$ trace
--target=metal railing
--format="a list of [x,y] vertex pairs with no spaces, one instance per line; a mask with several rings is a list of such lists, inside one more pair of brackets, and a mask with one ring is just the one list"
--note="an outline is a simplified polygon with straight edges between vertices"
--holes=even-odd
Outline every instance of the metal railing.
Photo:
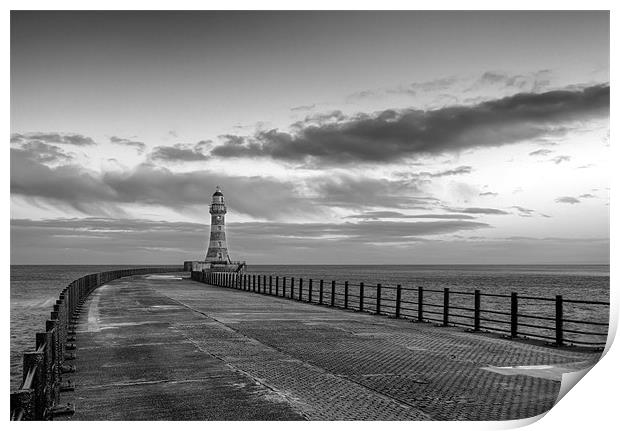
[[61,392],[74,390],[73,384],[63,376],[76,371],[74,366],[66,362],[75,359],[75,326],[78,322],[82,303],[96,288],[112,280],[124,277],[144,274],[183,271],[178,267],[146,267],[148,268],[125,269],[90,274],[75,280],[62,290],[45,325],[45,332],[36,333],[36,342],[35,351],[23,353],[23,379],[20,388],[10,394],[10,420],[50,420],[58,416],[74,414],[74,408],[68,404],[64,406],[59,405]]
[[[474,332],[484,331],[501,333],[512,339],[523,338],[542,340],[553,346],[577,346],[602,350],[605,346],[609,322],[609,302],[566,299],[560,294],[553,298],[523,295],[513,292],[509,294],[484,293],[479,290],[469,291],[429,289],[421,286],[415,287],[392,286],[379,284],[369,286],[362,283],[351,285],[348,281],[340,282],[258,274],[244,274],[202,271],[190,274],[193,280],[223,287],[227,287],[306,302],[422,322],[431,322],[441,326],[459,326]],[[592,316],[607,316],[606,321],[591,320]]]

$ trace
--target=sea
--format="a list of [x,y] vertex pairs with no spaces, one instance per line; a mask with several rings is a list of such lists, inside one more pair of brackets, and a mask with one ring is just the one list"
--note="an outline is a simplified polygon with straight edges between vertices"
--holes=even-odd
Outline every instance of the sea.
[[[560,295],[566,300],[609,302],[610,286],[610,265],[248,265],[248,273],[272,276],[287,277],[290,286],[291,276],[298,284],[300,278],[304,280],[305,298],[309,279],[313,280],[314,295],[318,295],[319,280],[324,280],[325,298],[333,280],[337,282],[338,300],[342,303],[344,281],[349,283],[350,302],[359,301],[359,284],[364,282],[365,308],[376,306],[376,285],[381,283],[383,304],[388,307],[398,284],[402,286],[404,314],[414,314],[418,286],[422,286],[426,292],[423,301],[443,305],[443,288],[449,288],[451,292],[451,305],[456,306],[471,306],[472,292],[479,289],[483,295],[481,308],[492,310],[510,311],[510,299],[493,295],[509,295],[516,291],[520,296],[550,298]],[[18,388],[21,378],[21,353],[35,348],[35,332],[42,332],[59,293],[70,282],[87,274],[131,267],[136,265],[11,265],[10,306],[10,372],[12,389]],[[565,317],[592,321],[607,322],[609,318],[609,307],[566,304]],[[521,300],[519,312],[529,314],[545,313],[551,317],[554,312],[554,303],[550,301]],[[426,317],[440,316],[428,313]]]

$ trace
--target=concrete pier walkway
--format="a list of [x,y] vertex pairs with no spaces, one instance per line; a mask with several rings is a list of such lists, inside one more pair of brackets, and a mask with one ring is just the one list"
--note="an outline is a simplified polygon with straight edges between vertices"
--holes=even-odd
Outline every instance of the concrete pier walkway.
[[562,372],[584,368],[599,358],[597,354],[550,348],[447,328],[313,305],[242,291],[209,286],[175,275],[148,275],[121,279],[98,288],[86,301],[77,329],[75,392],[63,394],[62,401],[75,404],[76,412],[72,420],[498,420],[530,417],[548,411],[557,397]]

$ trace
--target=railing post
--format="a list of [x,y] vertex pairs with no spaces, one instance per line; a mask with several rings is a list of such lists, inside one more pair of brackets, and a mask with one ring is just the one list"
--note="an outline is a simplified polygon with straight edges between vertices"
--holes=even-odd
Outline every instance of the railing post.
[[283,277],[282,282],[282,296],[285,297],[286,297],[286,277]]
[[362,282],[360,282],[359,293],[359,311],[364,311],[364,283]]
[[302,301],[303,297],[303,279],[301,278],[299,278],[299,293],[298,300],[301,301]]
[[[42,352],[27,352],[23,354],[23,383],[27,383],[30,377],[31,381],[27,388],[32,388],[34,392],[34,408],[33,415],[35,420],[43,420],[44,407],[44,385],[42,369],[43,367],[44,357]],[[29,377],[29,371],[34,370],[33,374]]]
[[398,284],[396,290],[396,298],[395,313],[395,317],[398,318],[400,317],[401,302],[401,298],[402,292],[401,294],[402,289],[400,284]]
[[269,278],[269,295],[272,295],[272,275],[270,275]]
[[332,280],[331,287],[331,306],[333,307],[335,303],[335,280]]
[[276,276],[275,283],[275,296],[278,296],[279,294],[279,276]]
[[562,295],[556,295],[555,308],[556,308],[555,313],[556,346],[563,346],[564,342],[563,337],[563,299]]
[[480,300],[481,296],[480,294],[480,290],[475,290],[474,295],[474,328],[473,330],[477,332],[480,331]]
[[345,281],[344,290],[344,308],[346,309],[348,308],[348,304],[349,286],[349,282],[347,281]]
[[266,286],[266,282],[267,278],[266,277],[268,276],[264,275],[263,276],[263,294],[266,294],[267,293]]
[[319,304],[322,305],[323,303],[324,282],[324,281],[322,278],[319,283]]
[[312,297],[313,283],[312,279],[309,279],[308,294],[308,302],[312,303]]
[[511,295],[511,337],[515,339],[518,335],[518,298],[516,292],[512,292]]
[[252,276],[252,291],[255,292],[256,292],[256,276],[254,273]]
[[422,286],[418,286],[418,321],[421,322],[423,321],[423,293],[424,291]]
[[59,388],[59,381],[56,381],[54,374],[54,357],[56,352],[54,352],[53,337],[53,332],[36,333],[36,344],[38,351],[41,347],[43,351],[43,362],[40,370],[41,374],[41,380],[44,387],[43,401],[44,403],[43,408],[44,416],[47,416],[46,412],[52,407],[57,400],[56,398]]
[[291,287],[290,298],[293,299],[294,297],[295,282],[295,278],[293,277],[291,277]]
[[381,312],[381,293],[382,287],[380,283],[378,285],[377,283],[376,294],[376,314],[380,314]]
[[16,420],[29,421],[36,420],[34,412],[35,412],[34,390],[30,389],[21,389],[11,393],[10,398],[10,409],[16,416],[11,418],[11,420]]
[[449,288],[444,288],[444,296],[443,317],[443,326],[448,326],[449,320]]

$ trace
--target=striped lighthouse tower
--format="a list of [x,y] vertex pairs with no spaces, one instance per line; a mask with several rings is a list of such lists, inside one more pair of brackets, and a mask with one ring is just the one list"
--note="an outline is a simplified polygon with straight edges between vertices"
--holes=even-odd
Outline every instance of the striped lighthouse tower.
[[219,263],[230,262],[226,241],[225,226],[225,215],[227,211],[224,201],[224,197],[219,186],[217,186],[212,198],[212,203],[210,208],[211,220],[211,229],[209,245],[205,261],[214,263],[217,262]]

